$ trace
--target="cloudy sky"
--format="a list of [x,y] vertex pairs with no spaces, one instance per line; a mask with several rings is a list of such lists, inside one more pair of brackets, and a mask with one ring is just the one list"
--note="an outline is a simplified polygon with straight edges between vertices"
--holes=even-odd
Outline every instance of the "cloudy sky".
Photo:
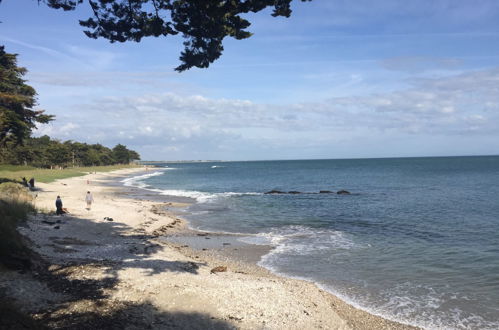
[[40,127],[35,134],[112,146],[120,142],[137,151],[147,160],[210,159],[234,160],[389,157],[499,154],[499,2],[495,0],[427,0],[411,1],[389,0],[316,0],[304,3],[294,1],[292,18],[272,18],[269,10],[249,16],[254,37],[241,41],[226,39],[223,57],[207,69],[195,69],[182,73],[174,72],[182,46],[181,37],[148,39],[139,43],[111,44],[104,40],[87,39],[77,21],[89,17],[88,7],[83,6],[75,12],[57,11],[38,4],[36,0],[3,0],[0,6],[0,43],[5,45],[8,52],[18,53],[19,64],[28,68],[27,80],[38,91],[39,107],[56,116],[56,122]]

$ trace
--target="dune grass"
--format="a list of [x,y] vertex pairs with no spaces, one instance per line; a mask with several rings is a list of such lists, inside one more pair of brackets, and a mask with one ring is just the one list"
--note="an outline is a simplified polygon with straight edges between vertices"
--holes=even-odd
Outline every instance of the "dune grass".
[[28,213],[34,213],[35,209],[31,202],[32,197],[28,189],[19,184],[8,182],[0,184],[0,264],[9,268],[24,268],[29,267],[29,259],[30,253],[17,229],[20,224],[27,219]]
[[118,165],[104,166],[84,167],[60,169],[42,169],[25,166],[0,165],[0,182],[20,182],[24,176],[28,180],[34,177],[36,182],[41,182],[45,183],[52,182],[58,179],[63,179],[71,177],[82,176],[92,172],[107,172],[120,169],[129,168],[135,168],[139,166],[135,165]]

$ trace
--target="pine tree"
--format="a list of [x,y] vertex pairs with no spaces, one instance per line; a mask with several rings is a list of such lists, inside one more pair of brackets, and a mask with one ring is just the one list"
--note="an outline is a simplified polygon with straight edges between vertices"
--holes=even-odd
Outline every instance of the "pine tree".
[[46,123],[52,120],[53,116],[44,114],[44,111],[32,109],[37,105],[36,92],[34,88],[26,84],[23,78],[27,71],[25,68],[17,66],[17,54],[10,54],[5,52],[4,46],[0,46],[0,146],[5,148],[8,142],[15,145],[20,144],[29,136],[32,130],[36,127],[36,123]]

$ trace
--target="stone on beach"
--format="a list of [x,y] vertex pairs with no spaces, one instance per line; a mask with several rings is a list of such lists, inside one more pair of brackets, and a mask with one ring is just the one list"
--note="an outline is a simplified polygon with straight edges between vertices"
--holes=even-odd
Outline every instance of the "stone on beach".
[[225,266],[218,266],[211,269],[210,273],[215,274],[213,273],[221,272],[225,272],[227,271],[227,267]]

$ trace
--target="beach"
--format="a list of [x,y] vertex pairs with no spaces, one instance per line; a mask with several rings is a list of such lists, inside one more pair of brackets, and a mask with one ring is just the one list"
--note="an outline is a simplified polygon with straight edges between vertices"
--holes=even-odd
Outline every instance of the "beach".
[[[31,246],[41,257],[34,271],[21,274],[13,271],[1,272],[0,286],[21,308],[51,328],[72,328],[160,329],[169,328],[205,329],[413,329],[413,327],[390,321],[353,307],[310,282],[278,276],[255,264],[257,259],[271,247],[236,245],[213,234],[194,231],[174,210],[182,205],[178,203],[134,198],[115,183],[127,176],[148,173],[142,169],[127,169],[108,173],[100,173],[60,180],[47,184],[40,184],[35,203],[42,212],[31,217],[19,231],[31,241]],[[53,215],[55,199],[59,194],[69,214],[59,216]],[[94,202],[90,210],[86,210],[85,195],[87,191],[92,191]]]

